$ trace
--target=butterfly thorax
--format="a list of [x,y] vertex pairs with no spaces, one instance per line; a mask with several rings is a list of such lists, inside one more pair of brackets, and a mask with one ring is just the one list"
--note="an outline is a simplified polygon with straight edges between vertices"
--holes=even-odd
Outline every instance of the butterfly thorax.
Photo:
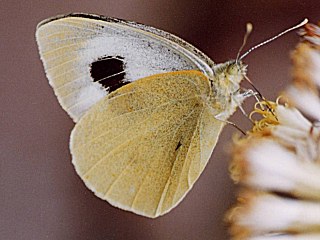
[[226,120],[230,115],[232,115],[238,106],[241,105],[245,97],[243,95],[239,90],[240,88],[240,83],[246,74],[246,66],[240,61],[237,62],[233,60],[220,64],[213,66],[214,76],[211,80],[212,94],[210,100],[210,104],[215,111],[217,116],[222,120]]

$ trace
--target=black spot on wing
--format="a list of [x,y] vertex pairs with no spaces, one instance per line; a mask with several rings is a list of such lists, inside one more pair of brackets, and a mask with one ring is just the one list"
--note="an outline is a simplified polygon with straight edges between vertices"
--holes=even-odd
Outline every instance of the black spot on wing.
[[175,149],[176,152],[182,145],[180,141],[179,141]]
[[103,85],[105,89],[109,92],[111,92],[129,83],[129,82],[125,80],[125,65],[124,58],[120,56],[103,56],[105,57],[101,57],[92,63],[90,67],[90,72],[94,82],[98,82]]

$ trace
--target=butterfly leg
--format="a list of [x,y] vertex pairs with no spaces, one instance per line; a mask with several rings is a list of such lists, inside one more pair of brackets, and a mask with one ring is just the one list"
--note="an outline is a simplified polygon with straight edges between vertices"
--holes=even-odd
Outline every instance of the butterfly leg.
[[252,97],[252,96],[255,97],[256,101],[259,102],[259,100],[257,96],[259,95],[259,93],[254,91],[255,90],[249,89],[244,89],[246,90],[242,92],[243,89],[240,89],[234,93],[232,98],[235,103],[235,105],[239,107],[240,111],[244,114],[242,115],[246,116],[248,120],[249,118],[249,117],[247,113],[245,111],[242,106],[243,101],[247,98]]

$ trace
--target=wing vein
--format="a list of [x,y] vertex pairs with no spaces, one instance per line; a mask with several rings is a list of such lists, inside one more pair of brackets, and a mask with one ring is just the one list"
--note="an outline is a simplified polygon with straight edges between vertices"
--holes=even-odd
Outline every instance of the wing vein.
[[[116,120],[117,119],[125,115],[126,115],[126,117],[131,114],[148,110],[153,108],[154,110],[153,112],[159,108],[173,103],[182,101],[189,100],[196,97],[191,97],[189,98],[181,99],[173,101],[170,101],[162,104],[156,107],[154,107],[154,106],[129,112],[119,115],[114,118],[110,119],[110,121]],[[104,133],[98,136],[97,136],[89,141],[83,144],[79,145],[79,147],[81,147],[90,144],[97,139],[102,137],[109,133],[109,131],[108,131]],[[136,123],[136,125],[140,125],[145,122],[148,121],[151,116],[152,112],[147,118],[140,122]],[[127,130],[121,133],[121,134],[125,134],[125,133],[130,130],[128,128]],[[119,133],[119,135],[109,140],[112,140],[121,135]]]
[[[199,115],[198,121],[192,136],[189,147],[188,148],[186,155],[186,159],[188,155],[190,150],[191,143],[195,135],[195,134],[198,130],[199,122],[201,118],[202,120],[202,114],[203,116],[204,108]],[[179,186],[181,182],[181,174],[185,168],[186,166],[186,161],[184,161],[179,177],[179,181],[177,186]],[[173,197],[172,199],[176,199],[175,198],[177,191],[178,187],[177,187]],[[189,181],[188,182],[188,188],[190,188]]]
[[[160,207],[162,207],[163,202],[168,190],[168,187],[167,187],[172,176],[172,172],[178,156],[181,153],[177,154],[176,158],[171,168],[170,174],[167,179],[165,186],[163,189],[163,192],[161,194],[156,211],[157,212],[158,212]],[[178,130],[187,120],[194,112],[195,110],[194,108],[183,121],[179,125],[175,131],[172,139],[174,139]]]
[[[124,173],[126,170],[130,169],[130,166],[136,161],[137,157],[134,157],[129,163],[121,172],[110,185],[104,195],[104,197],[107,195],[114,185],[120,178]],[[127,145],[127,142],[131,141],[131,140],[139,138],[143,133],[140,132],[138,135],[130,139],[129,139],[123,143],[119,145],[105,156],[101,159],[99,161],[100,163],[105,160],[106,160],[107,156],[112,152],[118,148],[124,145]],[[164,121],[160,124],[154,129],[151,131],[150,132],[151,132],[155,131],[161,127],[161,126],[167,122],[168,122],[168,119],[164,119],[166,120]],[[144,132],[147,133],[150,131],[148,131]],[[96,163],[95,165],[97,165]]]

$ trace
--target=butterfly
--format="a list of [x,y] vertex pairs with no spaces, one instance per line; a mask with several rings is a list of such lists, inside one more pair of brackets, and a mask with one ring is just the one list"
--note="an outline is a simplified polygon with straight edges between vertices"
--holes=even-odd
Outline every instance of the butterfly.
[[168,212],[180,202],[190,190],[206,166],[222,130],[228,119],[250,94],[239,90],[241,81],[246,75],[246,66],[239,59],[217,64],[195,47],[172,34],[146,25],[114,18],[94,15],[73,13],[69,15],[59,16],[42,21],[37,27],[36,38],[46,74],[62,108],[69,114],[75,123],[70,139],[70,149],[75,170],[85,184],[96,196],[107,201],[112,205],[148,217],[155,218]]

